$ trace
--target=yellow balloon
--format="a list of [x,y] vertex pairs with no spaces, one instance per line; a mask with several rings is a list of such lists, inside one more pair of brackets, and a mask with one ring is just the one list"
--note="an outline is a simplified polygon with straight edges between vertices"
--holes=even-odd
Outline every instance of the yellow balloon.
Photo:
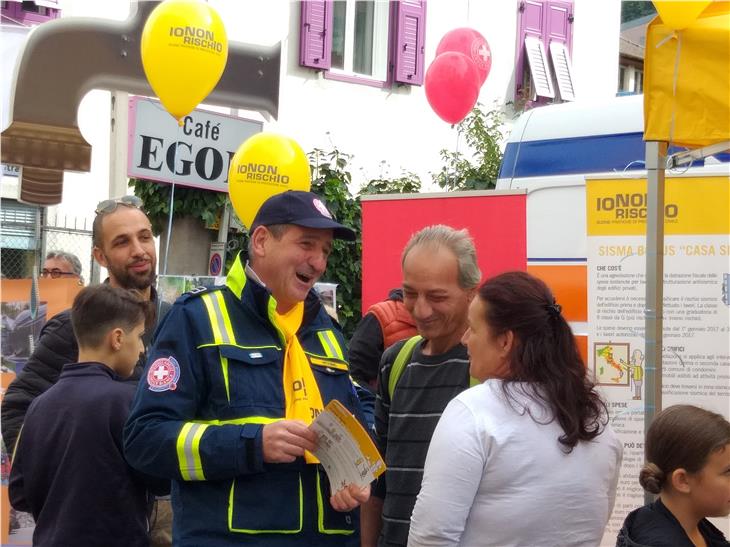
[[241,144],[231,161],[229,172],[229,195],[235,211],[244,225],[250,229],[253,220],[261,205],[271,196],[289,190],[310,191],[311,179],[308,159],[302,149],[293,139],[273,133],[258,133]]
[[699,0],[695,1],[689,0],[653,0],[653,3],[656,8],[659,15],[665,25],[675,30],[681,30],[690,26],[711,2],[711,0]]
[[228,43],[225,28],[219,14],[206,3],[196,0],[165,0],[153,10],[145,24],[140,43],[143,67],[149,83],[167,111],[180,123],[216,86],[225,68],[228,52]]

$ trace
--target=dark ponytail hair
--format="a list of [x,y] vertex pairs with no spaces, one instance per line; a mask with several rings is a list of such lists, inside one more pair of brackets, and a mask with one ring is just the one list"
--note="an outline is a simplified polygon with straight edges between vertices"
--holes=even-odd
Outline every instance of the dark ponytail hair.
[[659,494],[667,480],[676,469],[684,469],[689,473],[696,473],[702,469],[713,452],[723,449],[730,444],[730,423],[723,416],[692,405],[676,405],[667,408],[656,415],[647,432],[645,445],[647,462],[640,472],[639,481],[642,487],[650,493]]
[[486,305],[486,322],[496,336],[511,330],[515,337],[509,360],[510,374],[503,384],[504,394],[511,398],[512,383],[527,382],[527,394],[534,399],[544,401],[552,413],[552,420],[557,420],[564,433],[558,439],[567,454],[580,442],[592,440],[601,433],[608,421],[606,405],[596,390],[578,350],[573,334],[551,292],[544,282],[525,272],[508,272],[489,279],[479,288],[479,296]]

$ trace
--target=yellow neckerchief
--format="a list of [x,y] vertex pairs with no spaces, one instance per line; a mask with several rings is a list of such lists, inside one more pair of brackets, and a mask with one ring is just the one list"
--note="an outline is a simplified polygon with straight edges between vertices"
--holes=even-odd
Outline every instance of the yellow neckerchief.
[[[274,310],[274,317],[276,324],[285,337],[286,343],[283,372],[283,383],[286,405],[285,418],[301,420],[309,425],[323,409],[322,398],[307,357],[296,335],[303,319],[304,303],[300,302],[284,314],[280,314]],[[316,457],[307,451],[305,457],[307,463],[319,463]]]

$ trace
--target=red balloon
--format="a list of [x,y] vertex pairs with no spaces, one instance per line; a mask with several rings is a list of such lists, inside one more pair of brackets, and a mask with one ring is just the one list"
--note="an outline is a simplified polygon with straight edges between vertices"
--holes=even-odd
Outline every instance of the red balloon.
[[457,28],[445,34],[439,43],[436,50],[436,56],[448,51],[454,51],[463,53],[472,59],[475,64],[480,76],[480,87],[484,83],[491,69],[492,61],[491,50],[487,41],[479,32],[471,28]]
[[425,91],[429,104],[437,115],[445,121],[451,124],[456,124],[465,118],[477,101],[480,87],[478,69],[468,56],[458,52],[445,52],[435,58],[425,73]]

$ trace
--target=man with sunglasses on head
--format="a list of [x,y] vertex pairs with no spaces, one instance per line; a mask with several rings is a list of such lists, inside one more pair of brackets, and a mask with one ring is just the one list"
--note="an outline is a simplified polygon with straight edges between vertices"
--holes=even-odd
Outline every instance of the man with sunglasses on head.
[[[156,279],[156,253],[150,221],[141,209],[142,201],[135,196],[125,196],[121,198],[102,201],[97,207],[92,232],[93,256],[100,265],[107,268],[109,276],[106,282],[114,287],[139,290],[157,305],[157,295],[153,286]],[[11,454],[26,412],[34,398],[45,391],[56,382],[64,364],[77,362],[78,348],[70,320],[70,310],[65,310],[50,319],[42,329],[37,346],[24,367],[8,388],[2,400],[2,435],[7,449]],[[131,379],[136,382],[141,375],[145,360],[141,358]],[[154,325],[150,325],[145,332],[145,348],[149,345]],[[170,306],[163,302],[159,313],[163,316]],[[49,272],[53,278],[53,267]]]
[[[141,209],[142,201],[134,196],[125,196],[121,198],[102,201],[97,207],[92,230],[93,256],[97,262],[108,270],[107,282],[113,287],[138,290],[153,302],[158,312],[157,323],[169,309],[169,303],[159,302],[155,287],[157,259],[150,220]],[[42,329],[37,346],[24,367],[8,388],[2,402],[2,433],[7,449],[12,453],[27,410],[34,398],[44,392],[56,382],[64,365],[78,361],[78,346],[73,333],[70,317],[70,310],[65,310],[50,319]],[[138,382],[145,364],[145,356],[141,355],[130,381]],[[146,350],[150,344],[155,325],[147,325],[143,339]]]

